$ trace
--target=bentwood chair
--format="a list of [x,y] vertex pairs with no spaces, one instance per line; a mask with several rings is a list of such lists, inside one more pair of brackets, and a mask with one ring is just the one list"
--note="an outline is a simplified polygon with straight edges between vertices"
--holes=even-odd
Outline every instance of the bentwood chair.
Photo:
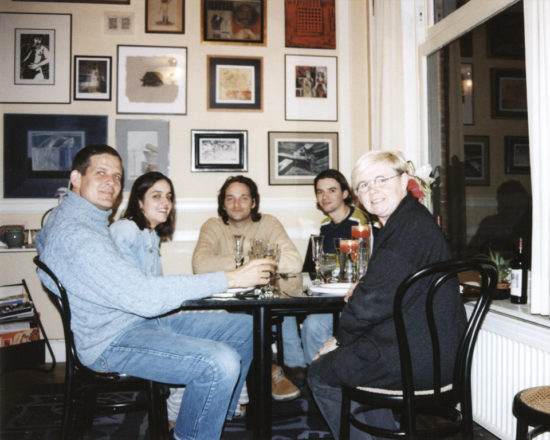
[[[379,437],[417,440],[415,439],[439,438],[460,432],[463,438],[473,438],[473,431],[470,378],[473,353],[477,336],[484,318],[488,310],[498,277],[496,266],[488,260],[474,260],[466,261],[450,260],[422,267],[405,278],[398,288],[394,300],[394,319],[399,349],[402,387],[398,389],[386,389],[363,387],[343,387],[340,436],[341,440],[349,440],[350,424],[360,430]],[[473,272],[479,274],[481,281],[479,295],[458,349],[451,383],[442,383],[440,348],[445,342],[438,335],[433,307],[435,298],[444,284],[463,272]],[[431,344],[433,372],[432,386],[428,389],[416,389],[414,382],[414,366],[411,361],[411,351],[408,341],[403,312],[404,299],[412,285],[426,280],[430,281],[426,291],[426,315],[417,317],[425,320],[429,329]],[[367,425],[360,417],[368,411],[382,408],[392,409],[400,426],[394,430]],[[361,404],[351,411],[351,400]],[[422,424],[418,423],[417,416],[422,416]],[[435,417],[438,423],[433,423]]]
[[[543,433],[550,431],[550,386],[537,386],[520,391],[515,395],[513,403],[513,414],[517,419],[516,440],[530,440]],[[535,427],[529,432],[529,426]]]
[[[44,285],[43,286],[49,297],[61,315],[64,333],[66,358],[65,389],[62,428],[62,440],[69,440],[79,439],[84,434],[83,429],[92,424],[96,407],[103,413],[111,414],[148,409],[149,431],[151,440],[168,440],[168,423],[166,405],[166,398],[168,394],[168,389],[165,385],[137,377],[111,372],[100,372],[89,369],[80,362],[74,343],[73,333],[71,329],[71,314],[67,292],[53,272],[36,256],[33,260],[36,266],[50,277],[57,287],[58,295]],[[121,393],[129,391],[143,391],[146,395],[146,402],[138,398],[130,401],[126,398],[111,402],[97,399],[97,394],[107,392]]]

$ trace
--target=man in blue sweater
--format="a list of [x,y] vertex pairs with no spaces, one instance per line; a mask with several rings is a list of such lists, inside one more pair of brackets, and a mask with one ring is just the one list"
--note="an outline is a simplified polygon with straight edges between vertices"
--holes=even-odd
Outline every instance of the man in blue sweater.
[[[156,317],[176,309],[186,300],[202,298],[229,288],[265,284],[276,265],[268,259],[256,260],[234,271],[188,276],[177,275],[160,277],[148,276],[123,258],[109,233],[108,221],[114,202],[120,194],[123,171],[120,157],[114,149],[106,145],[93,145],[80,150],[74,158],[70,177],[71,189],[59,207],[52,212],[45,226],[37,236],[37,249],[42,261],[52,269],[68,292],[72,315],[72,326],[77,351],[82,362],[94,370],[114,371],[166,383],[187,385],[174,432],[175,439],[214,439],[220,437],[225,419],[231,419],[252,358],[252,322],[250,316],[235,314],[200,313],[192,314],[173,314],[160,318]],[[55,292],[55,286],[44,273],[38,273],[44,283]]]

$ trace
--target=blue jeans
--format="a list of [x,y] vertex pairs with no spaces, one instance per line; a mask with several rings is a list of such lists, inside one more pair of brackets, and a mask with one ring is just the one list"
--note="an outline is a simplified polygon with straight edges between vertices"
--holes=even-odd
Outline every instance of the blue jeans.
[[333,335],[333,314],[309,314],[302,324],[302,341],[304,350],[305,360],[310,365],[317,352],[327,339]]
[[175,439],[220,439],[225,419],[231,419],[252,359],[253,352],[252,339],[252,317],[241,314],[204,313],[181,313],[155,319],[148,319],[131,326],[114,341],[90,367],[97,370],[115,371],[169,384],[186,386],[174,431]]
[[282,328],[284,363],[287,367],[304,367],[306,366],[302,344],[298,330],[297,321],[295,316],[285,316],[283,319]]

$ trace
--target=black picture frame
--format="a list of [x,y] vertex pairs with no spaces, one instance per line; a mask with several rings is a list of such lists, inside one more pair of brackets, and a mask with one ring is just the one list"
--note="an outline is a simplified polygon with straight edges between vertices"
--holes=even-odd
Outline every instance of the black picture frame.
[[530,174],[529,136],[504,136],[505,152],[505,174]]
[[208,110],[237,110],[262,111],[263,100],[262,75],[263,57],[227,57],[215,55],[208,55],[207,60],[208,82]]
[[112,77],[112,56],[94,56],[74,55],[74,81],[73,100],[92,100],[111,101]]
[[247,172],[247,153],[248,131],[244,130],[191,130],[192,158],[191,156],[192,172],[221,172],[225,171],[234,172]]
[[103,144],[107,143],[108,117],[104,115],[28,114],[4,114],[4,198],[53,198],[58,187],[67,187],[72,161],[77,151],[87,145],[94,144]]
[[267,0],[201,0],[201,43],[211,43],[257,45],[266,46],[266,6]]
[[527,119],[527,100],[526,75],[524,69],[502,69],[494,68],[490,70],[491,80],[491,94],[492,118],[515,119]]
[[490,182],[489,144],[489,136],[482,136],[466,135],[464,138],[464,172],[465,184],[469,186],[488,186]]

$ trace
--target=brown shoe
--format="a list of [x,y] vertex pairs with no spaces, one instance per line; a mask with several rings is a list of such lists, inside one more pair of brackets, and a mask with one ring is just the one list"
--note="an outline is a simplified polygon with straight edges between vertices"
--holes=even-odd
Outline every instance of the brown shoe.
[[283,401],[292,400],[300,396],[300,390],[291,382],[285,377],[282,368],[276,364],[272,364],[272,395],[273,399],[279,401]]

